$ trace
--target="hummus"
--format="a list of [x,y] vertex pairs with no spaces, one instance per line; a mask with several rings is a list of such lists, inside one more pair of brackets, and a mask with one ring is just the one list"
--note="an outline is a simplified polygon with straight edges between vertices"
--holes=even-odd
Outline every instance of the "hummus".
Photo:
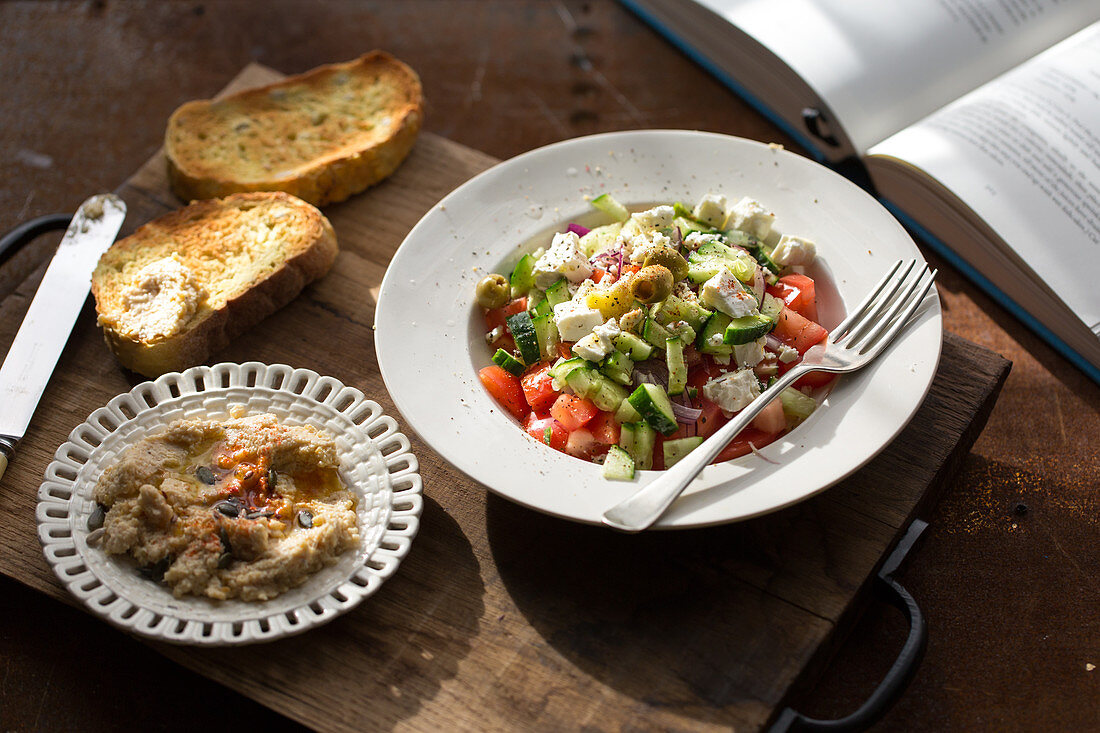
[[106,469],[94,488],[94,499],[106,509],[101,544],[106,553],[132,556],[144,575],[167,584],[176,596],[192,594],[218,599],[267,600],[297,585],[359,543],[354,494],[341,482],[334,439],[311,427],[281,425],[272,414],[265,414],[218,421],[189,419],[172,422],[165,432],[148,437],[124,451],[116,464]]

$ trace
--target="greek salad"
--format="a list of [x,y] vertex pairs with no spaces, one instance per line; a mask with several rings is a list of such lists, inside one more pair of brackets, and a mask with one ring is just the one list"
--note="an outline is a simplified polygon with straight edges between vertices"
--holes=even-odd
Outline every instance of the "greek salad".
[[[591,201],[607,221],[591,229],[574,223],[554,235],[548,247],[523,255],[509,274],[490,274],[477,284],[476,300],[484,315],[492,364],[478,371],[483,387],[534,439],[577,458],[602,464],[605,478],[632,480],[636,469],[663,469],[674,464],[769,387],[776,377],[797,364],[808,349],[828,336],[818,322],[814,281],[803,272],[817,254],[814,241],[773,231],[775,215],[750,197],[729,206],[724,195],[710,193],[690,208],[679,202],[632,213],[607,193]],[[728,461],[769,444],[807,418],[818,405],[813,395],[835,377],[812,372],[787,389],[725,447],[714,462]]]

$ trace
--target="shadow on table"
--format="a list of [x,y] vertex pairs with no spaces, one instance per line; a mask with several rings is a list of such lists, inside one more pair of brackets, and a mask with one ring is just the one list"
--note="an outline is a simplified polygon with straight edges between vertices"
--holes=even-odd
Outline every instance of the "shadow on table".
[[[568,522],[531,511],[491,495],[487,507],[488,537],[500,576],[516,606],[548,644],[595,679],[650,707],[667,708],[708,722],[735,723],[749,710],[772,709],[812,651],[812,638],[829,622],[772,594],[770,585],[792,582],[784,569],[808,556],[821,556],[819,569],[827,574],[835,546],[822,528],[825,509],[818,498],[763,518],[716,528],[623,535],[604,528]],[[798,592],[779,586],[776,593],[797,596]],[[508,531],[521,525],[524,532]]]

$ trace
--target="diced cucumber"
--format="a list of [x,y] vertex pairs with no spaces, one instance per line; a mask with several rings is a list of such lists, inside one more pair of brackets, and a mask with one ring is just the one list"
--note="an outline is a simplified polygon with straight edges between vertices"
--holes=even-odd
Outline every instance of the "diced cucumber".
[[658,385],[650,384],[641,384],[628,398],[629,402],[642,417],[645,422],[664,435],[670,435],[678,431],[678,425],[668,396],[664,389]]
[[704,439],[699,436],[689,437],[665,442],[662,447],[663,449],[665,468],[669,468],[676,463],[701,444]]
[[615,221],[624,222],[629,218],[630,214],[626,207],[613,198],[610,194],[603,194],[591,200],[591,205],[598,210],[611,216]]
[[628,400],[623,400],[614,415],[614,419],[621,425],[640,422],[642,419],[641,415],[635,410]]
[[622,228],[622,222],[615,221],[614,223],[594,228],[579,238],[580,251],[589,258],[609,248],[616,240]]
[[670,336],[669,332],[652,318],[647,317],[642,330],[642,335],[643,339],[656,348],[663,349],[667,340]]
[[498,348],[492,359],[493,363],[496,364],[514,375],[519,375],[523,373],[525,367],[520,361],[504,350]]
[[708,234],[715,234],[719,232],[711,227],[694,219],[691,211],[687,211],[685,216],[683,212],[676,213],[672,226],[679,227],[682,237],[687,237],[690,233],[697,232]]
[[745,344],[755,340],[768,333],[776,326],[771,320],[759,314],[754,314],[732,319],[724,332],[724,340],[725,344],[738,345]]
[[570,294],[568,288],[568,280],[563,277],[552,284],[545,290],[546,301],[551,308],[570,299]]
[[627,398],[627,393],[624,388],[596,370],[589,367],[582,367],[569,372],[565,379],[568,386],[578,395],[592,401],[601,410],[613,412],[618,409],[623,400]]
[[624,331],[615,337],[613,342],[616,349],[628,355],[631,360],[636,361],[643,361],[649,358],[653,351],[653,346],[634,334]]
[[601,363],[599,368],[600,372],[617,382],[624,385],[631,385],[631,375],[634,364],[628,356],[617,350],[613,350]]
[[609,449],[603,464],[602,475],[606,480],[633,480],[635,471],[635,462],[629,453],[621,447],[613,445]]
[[719,311],[715,311],[710,317],[698,335],[695,343],[698,351],[706,354],[727,356],[732,354],[732,346],[724,343],[724,333],[731,320],[729,316]]
[[552,314],[546,314],[533,317],[532,322],[536,333],[541,359],[548,359],[558,354],[557,346],[560,342],[560,336]]
[[652,469],[653,461],[653,451],[656,439],[656,431],[647,423],[638,421],[622,424],[620,432],[620,446],[631,455],[637,469],[646,470]]
[[[539,316],[546,315],[552,315],[552,305],[541,292],[536,289],[528,295],[528,311],[531,315],[533,319]],[[537,292],[541,297],[533,300],[532,295]]]
[[767,293],[765,293],[760,309],[761,315],[769,319],[773,324],[777,324],[784,305],[783,301]]
[[714,242],[702,245],[688,256],[689,268],[688,278],[695,284],[702,283],[714,276],[724,266],[741,282],[751,282],[755,276],[756,263],[750,255],[720,243]]
[[538,362],[540,358],[539,340],[530,315],[526,310],[507,317],[506,323],[524,362],[529,366]]
[[588,362],[582,358],[578,357],[573,357],[569,359],[560,359],[550,368],[548,372],[552,378],[562,383],[566,383],[566,379],[569,373],[573,370],[587,366]]
[[761,244],[753,253],[757,261],[761,266],[770,271],[777,276],[782,270],[781,266],[774,262],[771,257],[771,250]]
[[513,299],[527,294],[535,286],[534,267],[537,258],[530,254],[525,254],[519,261],[513,270],[510,279],[511,292]]
[[668,385],[668,395],[680,395],[686,386],[687,376],[687,368],[684,360],[683,349],[683,343],[679,337],[666,340],[666,360],[669,374]]
[[670,333],[670,338],[679,338],[685,343],[693,343],[696,337],[696,333],[692,326],[683,321],[678,321],[669,325],[666,330]]
[[651,309],[651,316],[659,323],[665,326],[678,321],[683,321],[687,323],[697,332],[710,316],[711,312],[696,302],[685,300],[670,294],[666,299],[653,305]]
[[793,387],[788,387],[778,394],[784,413],[793,426],[798,425],[813,413],[817,406],[816,401]]

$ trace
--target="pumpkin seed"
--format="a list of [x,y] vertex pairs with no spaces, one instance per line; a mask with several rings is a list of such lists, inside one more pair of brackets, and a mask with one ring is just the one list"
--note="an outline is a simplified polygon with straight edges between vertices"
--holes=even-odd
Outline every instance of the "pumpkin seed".
[[87,526],[88,530],[93,531],[97,530],[103,527],[105,516],[107,509],[104,505],[97,503],[90,515],[87,521]]
[[271,467],[268,473],[268,490],[273,490],[277,484],[278,479],[278,475],[275,469]]
[[259,510],[247,513],[244,518],[252,520],[260,518],[264,518],[274,516],[275,512],[267,510]]
[[233,560],[233,556],[231,552],[224,552],[218,557],[217,566],[218,569],[225,569],[229,567]]
[[236,518],[239,516],[241,508],[240,504],[234,499],[217,502],[214,507],[218,512],[227,517],[232,518]]
[[86,538],[86,542],[88,546],[93,547],[99,544],[105,534],[105,530],[103,527],[99,527],[88,534]]
[[155,563],[138,568],[138,572],[147,579],[157,582],[162,581],[165,573],[172,563],[172,556],[166,556]]
[[300,526],[305,529],[310,529],[313,525],[313,517],[312,513],[306,510],[301,510],[297,516],[297,521]]
[[209,485],[214,485],[216,482],[216,477],[212,469],[206,466],[201,466],[197,468],[196,473],[197,478],[203,483]]

